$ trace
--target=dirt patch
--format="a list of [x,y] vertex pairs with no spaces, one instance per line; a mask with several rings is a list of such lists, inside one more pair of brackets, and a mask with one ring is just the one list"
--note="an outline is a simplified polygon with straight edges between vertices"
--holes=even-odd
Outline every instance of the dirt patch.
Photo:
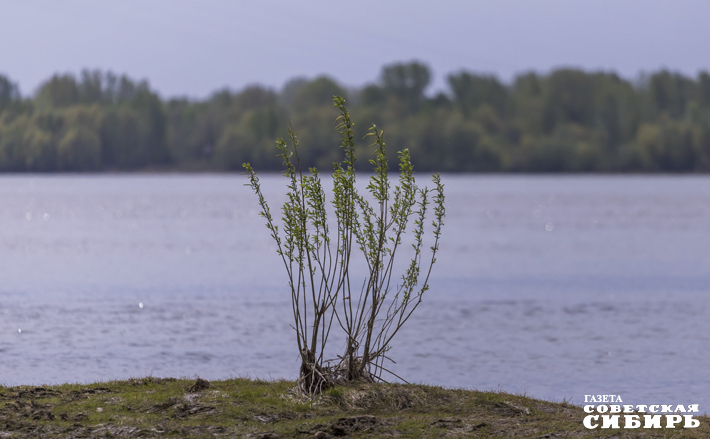
[[174,408],[174,415],[179,418],[182,418],[194,415],[201,414],[210,414],[216,411],[216,407],[212,406],[209,406],[197,403],[195,404],[185,403]]
[[172,412],[172,417],[183,418],[199,414],[210,414],[216,412],[216,407],[203,404],[199,402],[196,394],[186,394],[182,400],[174,397],[171,397],[161,403],[155,404],[144,410],[145,413],[151,413]]
[[144,378],[132,378],[127,381],[132,385],[135,386],[143,385],[158,384],[165,382],[171,382],[178,381],[174,378],[165,378],[148,377]]
[[378,421],[376,417],[371,415],[363,415],[359,416],[346,417],[336,420],[331,427],[331,433],[335,436],[345,436],[360,431],[366,432],[373,431],[378,424]]
[[177,398],[171,397],[165,401],[161,403],[153,405],[151,410],[148,411],[148,413],[154,412],[158,412],[167,410],[179,404],[179,400]]
[[187,389],[188,392],[195,393],[208,389],[210,385],[209,381],[199,378],[197,378],[194,384]]
[[261,432],[257,433],[253,433],[247,434],[244,437],[248,439],[280,439],[279,435],[273,432]]
[[394,385],[386,387],[369,386],[346,388],[340,400],[340,405],[350,410],[360,410],[368,412],[375,410],[388,410],[399,411],[420,406],[427,396],[422,390],[418,388]]
[[44,398],[54,396],[60,394],[60,392],[50,389],[43,387],[33,387],[35,388],[25,389],[19,390],[17,396],[19,398]]
[[103,387],[97,387],[95,388],[82,388],[78,390],[72,390],[63,395],[63,400],[67,402],[75,401],[89,398],[93,395],[112,393],[111,389]]
[[5,408],[15,413],[18,417],[27,418],[37,421],[40,420],[53,420],[54,416],[51,411],[51,405],[47,404],[38,404],[33,400],[29,403],[19,400],[19,399],[11,403],[5,405]]
[[258,421],[264,423],[272,423],[278,421],[281,417],[275,414],[258,414],[260,415],[255,415],[253,418]]
[[[142,435],[143,432],[144,431],[137,427],[107,425],[109,426],[103,426],[92,430],[92,436],[117,437],[132,437]],[[153,430],[157,432],[154,428]]]
[[67,413],[63,412],[58,415],[61,420],[68,421],[68,420],[74,422],[81,422],[87,419],[89,417],[85,414],[80,412],[75,414],[71,416]]
[[428,426],[431,428],[446,428],[444,429],[457,428],[463,426],[463,421],[460,419],[437,419]]
[[489,402],[488,404],[493,412],[500,416],[507,417],[511,417],[523,415],[530,415],[531,413],[530,409],[527,407],[516,405],[507,401],[499,402]]
[[487,426],[488,424],[484,422],[477,422],[465,421],[461,419],[438,419],[429,425],[429,428],[436,429],[446,430],[446,433],[441,432],[443,434],[455,436],[464,436],[469,435],[474,432]]

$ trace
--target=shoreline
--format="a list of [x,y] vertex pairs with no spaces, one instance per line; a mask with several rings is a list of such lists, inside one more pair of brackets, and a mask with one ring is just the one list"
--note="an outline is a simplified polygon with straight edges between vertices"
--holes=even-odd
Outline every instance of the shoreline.
[[208,382],[204,380],[147,377],[87,384],[66,384],[47,386],[0,386],[0,436],[14,438],[50,437],[55,438],[84,437],[170,437],[193,438],[206,437],[295,438],[362,437],[508,437],[531,438],[574,437],[634,437],[661,438],[670,433],[680,433],[689,438],[710,437],[710,419],[705,415],[696,417],[700,424],[698,428],[654,429],[586,429],[582,423],[586,414],[582,407],[565,402],[552,402],[502,392],[450,389],[427,385],[354,383],[329,389],[308,402],[293,394],[294,382],[235,379]]

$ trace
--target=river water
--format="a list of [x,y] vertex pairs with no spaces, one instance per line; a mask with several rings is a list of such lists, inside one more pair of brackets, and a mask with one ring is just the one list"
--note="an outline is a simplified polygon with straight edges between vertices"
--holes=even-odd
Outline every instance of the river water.
[[[398,362],[391,369],[410,382],[521,393],[540,398],[583,404],[585,394],[615,394],[630,404],[701,404],[701,412],[710,408],[710,349],[710,178],[702,176],[491,176],[445,175],[447,215],[440,254],[423,304],[395,339],[390,356]],[[60,176],[13,175],[0,177],[0,382],[7,385],[98,381],[142,376],[295,378],[298,366],[285,273],[243,175],[138,175]],[[277,214],[283,185],[280,175],[262,176],[266,196]],[[330,342],[338,349],[344,339],[337,332]]]

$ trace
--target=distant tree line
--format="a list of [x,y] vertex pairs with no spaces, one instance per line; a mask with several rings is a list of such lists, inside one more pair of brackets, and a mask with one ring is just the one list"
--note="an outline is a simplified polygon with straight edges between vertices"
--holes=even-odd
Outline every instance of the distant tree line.
[[[84,70],[78,77],[69,74],[52,76],[30,97],[22,97],[15,83],[0,74],[0,171],[24,171],[43,172],[160,169],[205,170],[239,170],[246,160],[259,169],[281,169],[274,142],[277,137],[285,137],[290,123],[299,134],[302,165],[325,168],[338,159],[338,140],[333,123],[338,111],[332,106],[332,95],[345,95],[359,134],[365,135],[372,122],[386,127],[385,136],[389,153],[409,147],[417,170],[453,172],[710,172],[710,75],[704,71],[694,78],[663,70],[630,82],[613,73],[560,69],[545,75],[525,72],[508,85],[493,76],[461,71],[447,75],[447,91],[431,96],[425,93],[431,81],[431,71],[424,63],[414,62],[385,65],[377,81],[358,89],[347,89],[330,77],[292,79],[279,91],[255,85],[236,92],[222,89],[205,100],[177,99],[164,100],[144,82],[106,72]],[[368,143],[362,140],[359,147],[364,150]]]

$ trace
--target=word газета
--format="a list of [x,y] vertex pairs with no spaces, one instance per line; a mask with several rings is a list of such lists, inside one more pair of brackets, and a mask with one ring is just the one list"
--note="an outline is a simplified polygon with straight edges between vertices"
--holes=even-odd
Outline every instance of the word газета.
[[599,403],[603,402],[605,403],[610,402],[608,403],[619,402],[617,403],[623,402],[620,395],[585,395],[585,402],[594,402]]

